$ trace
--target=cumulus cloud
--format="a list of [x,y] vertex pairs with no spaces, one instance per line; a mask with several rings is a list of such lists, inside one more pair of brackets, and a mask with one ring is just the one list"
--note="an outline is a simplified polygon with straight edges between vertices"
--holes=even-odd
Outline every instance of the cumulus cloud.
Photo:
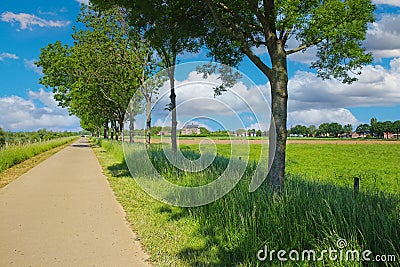
[[336,80],[323,80],[317,77],[314,73],[299,71],[294,76],[289,82],[289,108],[293,110],[304,110],[313,109],[374,106],[392,106],[400,104],[400,90],[397,88],[400,83],[400,58],[396,58],[391,61],[390,66],[388,70],[379,65],[375,66],[370,65],[365,67],[358,81],[350,85],[344,84]]
[[399,6],[400,8],[400,2],[397,0],[373,0],[373,3],[378,5],[383,4],[394,6]]
[[36,60],[35,59],[29,60],[28,59],[24,59],[24,64],[26,68],[35,72],[40,75],[43,75],[42,68],[39,67],[35,65]]
[[32,14],[22,13],[21,13],[6,12],[2,13],[0,18],[4,22],[11,23],[11,24],[15,23],[19,23],[20,25],[19,31],[20,30],[25,30],[27,29],[32,30],[33,26],[46,27],[63,27],[67,26],[72,22],[68,21],[62,21],[56,20],[58,21],[44,19]]
[[18,59],[20,58],[16,55],[11,53],[9,53],[4,52],[0,54],[0,61],[2,61],[6,59]]
[[386,69],[379,65],[365,67],[358,81],[350,85],[346,85],[336,80],[323,80],[317,77],[314,73],[299,71],[292,78],[289,82],[289,100],[288,104],[289,114],[289,120],[294,124],[313,124],[317,125],[324,121],[336,121],[342,123],[349,123],[353,124],[357,123],[357,119],[345,108],[358,107],[385,106],[392,106],[400,104],[400,92],[398,85],[400,82],[400,58],[395,58],[390,63],[390,69]]
[[[322,122],[331,122],[335,121],[344,124],[350,123],[355,125],[359,122],[349,109],[355,107],[390,106],[399,105],[400,101],[400,58],[395,58],[390,61],[390,68],[386,69],[380,65],[368,65],[363,69],[358,81],[350,85],[342,83],[334,79],[330,80],[323,80],[314,73],[305,71],[297,71],[289,81],[288,89],[289,93],[288,107],[289,115],[289,125],[294,124],[318,125]],[[245,81],[240,81],[229,91],[224,93],[220,96],[214,97],[213,87],[220,84],[220,80],[213,74],[205,81],[197,72],[190,72],[184,80],[176,82],[178,120],[185,121],[196,120],[196,118],[211,118],[225,125],[230,129],[245,128],[255,128],[268,129],[270,116],[269,97],[270,88],[269,83],[257,86]],[[165,120],[170,124],[170,114],[165,109],[169,101],[169,86],[167,81],[160,91],[152,113],[154,120],[158,126]],[[163,119],[156,122],[159,117]]]
[[379,20],[371,24],[367,32],[367,36],[365,44],[367,49],[373,52],[375,58],[387,58],[396,57],[400,56],[400,14],[386,14]]
[[[214,87],[221,84],[221,82],[216,75],[209,76],[207,80],[203,79],[201,74],[194,72],[190,72],[188,76],[184,81],[175,81],[175,87],[179,108],[181,112],[187,115],[200,116],[207,116],[209,113],[223,115],[238,113],[258,111],[261,106],[263,111],[268,104],[263,92],[268,92],[267,85],[260,86],[252,85],[246,85],[240,81],[232,88],[225,92],[220,96],[214,97]],[[155,111],[165,115],[164,107],[169,103],[169,84],[167,81],[160,90],[159,99],[155,107]]]
[[304,125],[319,125],[326,122],[337,122],[343,125],[348,124],[357,125],[359,122],[352,113],[348,110],[344,108],[335,108],[331,109],[314,109],[294,111],[288,113],[288,125],[295,125],[299,124]]
[[3,129],[15,131],[35,130],[43,128],[46,128],[50,130],[75,130],[80,128],[79,123],[79,119],[74,116],[69,116],[68,111],[65,109],[58,107],[56,102],[53,97],[53,93],[44,91],[42,88],[38,92],[32,91],[28,91],[29,98],[27,99],[17,96],[9,96],[0,98],[0,113],[5,116],[0,116],[0,125]]

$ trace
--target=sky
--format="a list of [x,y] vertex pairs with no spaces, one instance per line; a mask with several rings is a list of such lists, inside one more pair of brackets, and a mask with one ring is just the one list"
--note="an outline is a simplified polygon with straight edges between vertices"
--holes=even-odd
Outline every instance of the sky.
[[[290,56],[288,62],[289,79],[288,128],[297,124],[310,125],[318,125],[324,122],[338,122],[342,124],[351,123],[354,127],[362,123],[369,123],[372,116],[381,121],[400,119],[400,0],[373,0],[376,5],[376,22],[369,25],[365,47],[374,54],[374,62],[364,68],[358,82],[347,86],[336,80],[322,80],[315,75],[315,71],[309,68],[309,64],[315,59],[315,50],[311,49]],[[26,131],[44,128],[57,131],[70,130],[75,131],[80,129],[79,119],[74,116],[69,116],[68,111],[59,107],[53,97],[51,88],[45,88],[38,82],[43,72],[33,64],[39,59],[40,49],[59,40],[63,43],[71,44],[72,25],[76,25],[76,18],[82,3],[87,4],[87,0],[70,0],[60,1],[50,0],[20,1],[1,0],[0,12],[0,127],[6,130],[17,131]],[[267,128],[269,115],[265,108],[268,104],[269,83],[259,70],[246,58],[241,64],[239,69],[247,81],[241,81],[233,88],[232,93],[221,97],[213,98],[211,88],[184,90],[178,95],[178,127],[193,120],[202,125],[214,130],[223,127],[233,130],[239,128]],[[187,69],[177,74],[177,83],[181,85],[200,80],[199,75]],[[207,60],[205,50],[195,54],[184,54],[179,57],[181,63],[199,60]],[[168,119],[160,107],[153,118],[153,125],[163,125]],[[265,58],[265,50],[254,49],[255,53]],[[164,103],[165,99],[160,98],[160,103]],[[217,77],[210,77],[214,82]]]

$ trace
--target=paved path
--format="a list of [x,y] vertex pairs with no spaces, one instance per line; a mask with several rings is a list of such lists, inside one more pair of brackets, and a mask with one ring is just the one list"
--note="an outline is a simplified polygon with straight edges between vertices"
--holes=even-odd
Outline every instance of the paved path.
[[149,266],[145,261],[146,256],[124,218],[125,214],[113,194],[98,162],[93,152],[83,137],[78,142],[54,155],[31,170],[12,183],[0,190],[0,266]]

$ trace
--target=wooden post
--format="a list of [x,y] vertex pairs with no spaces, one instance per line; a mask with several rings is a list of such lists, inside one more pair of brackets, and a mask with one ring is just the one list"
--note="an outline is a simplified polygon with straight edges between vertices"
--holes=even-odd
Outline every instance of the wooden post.
[[360,178],[356,177],[354,177],[354,195],[356,196],[358,195],[360,182]]

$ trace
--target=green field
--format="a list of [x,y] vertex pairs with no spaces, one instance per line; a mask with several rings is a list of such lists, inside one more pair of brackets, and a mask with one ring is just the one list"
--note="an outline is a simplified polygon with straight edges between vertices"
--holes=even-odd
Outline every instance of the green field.
[[[400,193],[400,143],[396,144],[372,144],[287,144],[287,156],[286,173],[291,174],[298,175],[311,180],[325,182],[331,182],[337,185],[344,186],[353,186],[354,177],[361,178],[361,188],[371,190],[380,190],[385,192]],[[261,145],[251,145],[250,160],[258,161]],[[230,157],[231,145],[217,145],[219,155]],[[198,145],[184,145],[184,149],[190,149],[198,151]],[[245,151],[247,145],[234,145]]]
[[71,137],[66,137],[55,139],[48,141],[22,145],[14,145],[0,150],[0,172],[15,165],[35,156],[43,152],[47,151],[51,149],[68,143],[78,138],[75,136]]
[[[398,259],[387,266],[398,266],[400,254],[400,198],[398,183],[400,150],[398,145],[314,145],[292,144],[288,145],[288,172],[285,189],[281,196],[275,196],[266,185],[252,193],[248,193],[248,187],[255,165],[250,165],[238,185],[227,195],[213,203],[195,208],[178,208],[160,202],[147,195],[130,176],[124,161],[121,144],[109,141],[101,141],[102,148],[94,148],[117,197],[126,211],[128,221],[132,224],[132,228],[140,235],[142,243],[156,265],[164,266],[363,266],[367,263],[355,261],[332,261],[326,258],[322,261],[290,261],[282,263],[276,260],[263,262],[258,260],[256,256],[257,252],[266,246],[271,250],[322,250],[336,247],[336,242],[340,237],[348,241],[347,249],[370,250],[375,254],[394,255]],[[226,164],[226,159],[218,157],[210,168],[215,170],[204,176],[200,174],[179,176],[180,172],[172,167],[159,156],[160,150],[155,146],[150,154],[158,171],[173,182],[185,184],[199,178],[211,181],[217,177]],[[354,174],[361,176],[362,191],[355,197],[351,187]],[[184,146],[183,152],[192,158],[194,152],[190,146]],[[223,155],[229,152],[229,147],[218,146],[218,153]],[[251,156],[257,157],[257,146],[253,146]]]

